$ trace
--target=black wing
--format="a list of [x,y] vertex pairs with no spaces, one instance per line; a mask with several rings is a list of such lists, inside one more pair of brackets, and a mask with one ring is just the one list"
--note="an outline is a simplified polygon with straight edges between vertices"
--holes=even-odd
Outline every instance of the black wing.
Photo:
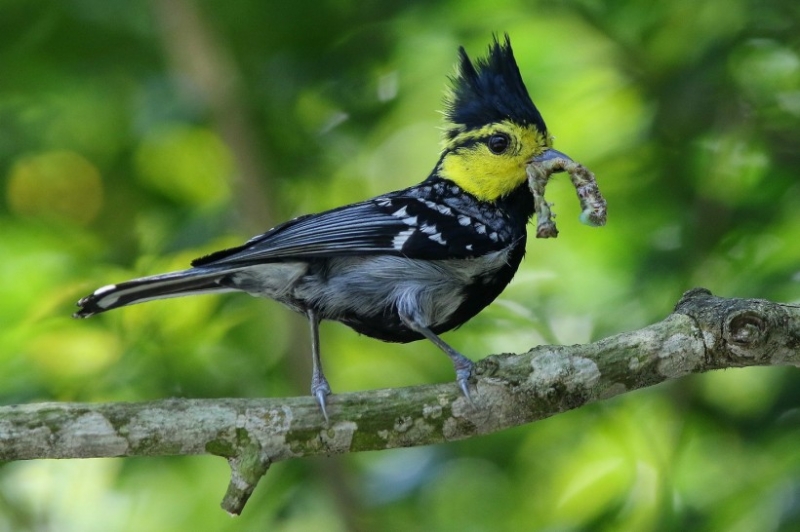
[[453,258],[468,258],[504,248],[508,243],[505,235],[493,230],[486,224],[457,211],[454,207],[413,196],[397,193],[319,213],[299,217],[278,226],[238,247],[216,252],[193,261],[193,267],[226,264],[247,264],[284,260],[317,258],[352,255],[387,254],[430,260]]

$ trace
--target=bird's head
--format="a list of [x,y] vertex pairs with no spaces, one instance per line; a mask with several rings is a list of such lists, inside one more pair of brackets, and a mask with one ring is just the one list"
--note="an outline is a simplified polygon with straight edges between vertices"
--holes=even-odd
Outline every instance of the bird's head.
[[495,38],[489,49],[488,57],[472,63],[462,46],[456,75],[452,79],[452,88],[446,102],[445,116],[446,120],[443,151],[437,171],[439,176],[453,181],[466,191],[483,201],[494,201],[511,193],[527,180],[526,167],[533,159],[544,159],[559,153],[551,149],[552,141],[542,117],[528,94],[515,60],[508,35],[502,43]]

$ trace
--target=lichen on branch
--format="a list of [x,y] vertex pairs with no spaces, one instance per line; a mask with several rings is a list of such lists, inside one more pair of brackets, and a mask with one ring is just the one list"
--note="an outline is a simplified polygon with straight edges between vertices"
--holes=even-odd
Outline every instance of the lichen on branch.
[[766,300],[720,298],[701,288],[686,292],[673,313],[661,321],[639,330],[619,334],[590,344],[571,346],[538,346],[523,354],[491,355],[478,362],[471,388],[472,403],[464,398],[455,383],[429,385],[334,395],[330,399],[328,424],[322,416],[313,397],[250,399],[172,399],[142,403],[109,403],[101,404],[45,403],[0,407],[0,461],[37,459],[206,454],[223,457],[231,464],[232,478],[222,506],[233,515],[240,512],[261,477],[273,462],[301,457],[434,444],[469,438],[536,421],[592,402],[687,375],[722,368],[764,365],[800,365],[800,306],[775,303]]

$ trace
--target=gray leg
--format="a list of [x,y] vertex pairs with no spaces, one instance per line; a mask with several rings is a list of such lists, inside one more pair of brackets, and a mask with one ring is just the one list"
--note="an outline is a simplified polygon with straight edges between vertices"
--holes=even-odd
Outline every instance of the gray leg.
[[414,331],[419,333],[429,340],[443,351],[451,360],[455,368],[456,378],[458,384],[464,396],[472,403],[468,385],[468,380],[472,374],[475,363],[470,360],[450,346],[417,319],[400,312],[400,317],[404,324]]
[[331,394],[331,389],[327,380],[323,373],[320,356],[319,327],[319,318],[313,310],[308,310],[307,315],[309,320],[311,332],[312,362],[312,370],[311,393],[316,399],[327,423],[329,420],[326,408],[326,399],[327,395]]

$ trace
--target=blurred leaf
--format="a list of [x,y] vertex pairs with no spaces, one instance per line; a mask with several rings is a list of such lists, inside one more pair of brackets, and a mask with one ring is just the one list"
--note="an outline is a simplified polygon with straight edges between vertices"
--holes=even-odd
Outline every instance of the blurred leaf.
[[174,200],[198,207],[205,207],[226,202],[230,196],[230,181],[233,171],[233,163],[228,149],[216,134],[207,129],[190,127],[183,125],[165,125],[146,136],[136,154],[136,164],[139,177],[145,185],[161,192]]
[[[646,325],[668,314],[683,291],[699,284],[723,295],[800,302],[800,187],[796,176],[800,163],[800,67],[796,2],[690,1],[645,4],[626,0],[463,2],[193,2],[199,21],[197,34],[167,26],[154,5],[177,10],[179,3],[2,0],[0,9],[0,241],[0,393],[8,402],[40,400],[138,400],[179,395],[202,397],[307,394],[310,344],[304,320],[277,304],[240,295],[205,296],[139,305],[80,322],[70,318],[75,300],[101,285],[187,266],[192,258],[250,238],[240,205],[263,206],[273,223],[415,184],[437,164],[441,100],[461,44],[473,58],[483,53],[493,32],[509,31],[524,80],[561,150],[592,169],[609,204],[609,224],[600,230],[580,225],[574,190],[561,178],[548,188],[561,234],[554,240],[529,239],[526,260],[501,299],[446,339],[473,359],[498,351],[523,351],[538,343],[578,343]],[[0,530],[309,530],[795,530],[800,524],[796,501],[800,462],[797,446],[798,372],[767,368],[718,372],[639,392],[504,433],[430,449],[274,465],[241,518],[232,522],[217,506],[226,482],[227,464],[213,457],[8,464],[0,469]],[[335,323],[322,325],[322,355],[335,391],[452,380],[452,365],[429,343],[382,344]],[[230,113],[182,61],[212,67],[219,58],[231,68],[225,74],[201,69],[205,78],[233,91],[239,113]],[[179,39],[189,51],[181,60],[171,47]]]

